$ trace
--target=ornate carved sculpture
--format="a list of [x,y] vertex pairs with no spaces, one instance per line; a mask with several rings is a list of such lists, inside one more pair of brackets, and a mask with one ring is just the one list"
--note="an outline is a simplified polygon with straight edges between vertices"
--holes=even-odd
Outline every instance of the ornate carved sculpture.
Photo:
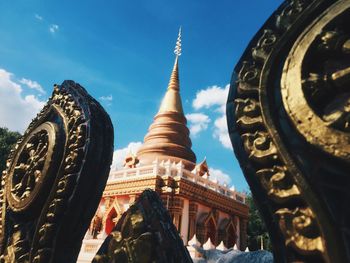
[[161,263],[188,263],[192,262],[191,258],[182,241],[167,211],[164,207],[160,198],[157,193],[150,190],[145,190],[140,196],[134,204],[130,207],[128,211],[124,213],[111,234],[105,240],[93,261],[95,263],[119,262],[128,263],[146,263],[150,262]]
[[109,117],[100,105],[78,84],[71,81],[64,81],[62,85],[55,85],[53,93],[49,100],[42,110],[31,123],[11,153],[7,162],[7,168],[2,175],[0,195],[1,209],[1,218],[0,237],[1,253],[0,262],[75,262],[80,249],[82,239],[88,227],[100,200],[108,176],[113,150],[113,128]]
[[124,164],[123,166],[126,167],[131,168],[135,168],[136,166],[139,162],[139,161],[136,155],[135,155],[131,153],[130,153],[125,157]]
[[231,84],[227,107],[227,113],[230,136],[237,156],[254,196],[265,219],[273,243],[276,262],[350,262],[350,218],[349,193],[350,136],[349,132],[350,104],[349,84],[350,80],[350,2],[346,0],[291,0],[284,3],[267,21],[250,43],[236,67]]

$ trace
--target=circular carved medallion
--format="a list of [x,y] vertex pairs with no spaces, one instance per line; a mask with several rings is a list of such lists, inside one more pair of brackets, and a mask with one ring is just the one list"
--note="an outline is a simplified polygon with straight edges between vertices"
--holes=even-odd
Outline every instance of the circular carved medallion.
[[25,137],[20,145],[16,155],[14,156],[7,180],[6,189],[6,195],[10,208],[15,212],[24,212],[32,208],[32,206],[37,205],[35,202],[42,192],[44,183],[50,175],[49,173],[50,165],[53,160],[53,156],[56,140],[57,129],[55,124],[49,122],[45,122],[39,126]]
[[294,45],[285,63],[281,82],[283,102],[290,119],[298,131],[308,142],[327,153],[348,161],[350,157],[350,95],[349,91],[350,79],[350,31],[348,27],[350,10],[350,1],[343,0],[338,2],[331,7],[332,12],[328,10],[315,21],[299,38]]

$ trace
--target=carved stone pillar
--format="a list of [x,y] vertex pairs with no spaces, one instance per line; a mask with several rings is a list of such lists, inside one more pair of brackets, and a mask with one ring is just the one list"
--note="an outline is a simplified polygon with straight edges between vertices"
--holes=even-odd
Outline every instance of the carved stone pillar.
[[241,220],[240,227],[240,244],[239,248],[242,250],[244,250],[247,246],[247,220],[243,219],[245,220]]
[[241,221],[239,217],[236,217],[236,221],[235,219],[236,225],[236,234],[237,238],[235,243],[239,249],[241,242],[241,237],[240,232],[241,234],[241,229],[240,224],[241,226]]
[[188,240],[191,240],[194,235],[196,234],[196,230],[197,218],[198,206],[195,202],[191,202],[190,200],[189,209],[189,233]]
[[181,228],[180,235],[183,241],[184,245],[187,245],[188,240],[189,226],[189,200],[187,199],[183,199],[183,206],[182,213]]
[[173,214],[173,223],[176,227],[176,228],[180,233],[180,226],[181,228],[180,224],[180,220],[181,214],[177,212]]
[[218,222],[219,220],[219,211],[217,209],[213,209],[212,212],[214,216],[215,220],[215,222]]
[[173,197],[171,203],[170,201],[169,209],[170,213],[172,216],[173,222],[179,232],[181,231],[181,225],[182,213],[184,202],[182,199],[182,198],[177,197]]

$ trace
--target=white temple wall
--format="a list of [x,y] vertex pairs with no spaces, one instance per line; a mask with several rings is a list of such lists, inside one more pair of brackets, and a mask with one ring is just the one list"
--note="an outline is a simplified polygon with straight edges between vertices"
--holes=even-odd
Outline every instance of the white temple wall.
[[183,199],[184,203],[182,215],[181,224],[180,234],[182,239],[184,243],[184,245],[186,245],[188,240],[189,219],[189,200],[187,199]]

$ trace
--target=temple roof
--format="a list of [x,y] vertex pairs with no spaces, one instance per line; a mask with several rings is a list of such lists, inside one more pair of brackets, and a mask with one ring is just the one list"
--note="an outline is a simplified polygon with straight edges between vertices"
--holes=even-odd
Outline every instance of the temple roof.
[[179,74],[179,68],[178,63],[181,52],[181,27],[180,29],[175,50],[176,57],[167,90],[163,99],[159,110],[155,117],[153,122],[150,126],[147,134],[144,139],[144,143],[139,150],[137,154],[141,164],[150,164],[157,158],[160,160],[169,160],[177,162],[182,161],[187,169],[193,169],[196,162],[196,157],[194,153],[191,149],[192,144],[189,135],[189,130],[187,126],[187,121],[184,114],[180,95]]

